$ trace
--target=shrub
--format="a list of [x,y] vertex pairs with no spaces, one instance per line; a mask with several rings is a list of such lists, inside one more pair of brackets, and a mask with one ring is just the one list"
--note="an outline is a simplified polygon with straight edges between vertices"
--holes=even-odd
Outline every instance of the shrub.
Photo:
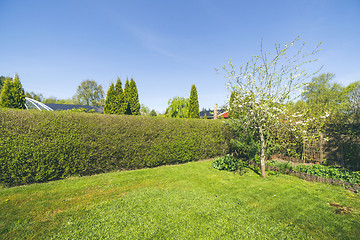
[[336,180],[339,180],[353,184],[360,184],[360,172],[352,171],[343,168],[332,166],[327,166],[315,164],[311,165],[307,165],[301,164],[294,166],[289,162],[269,161],[267,165],[275,167],[279,167],[280,171],[285,170],[291,170],[305,173],[321,177],[328,178]]
[[203,159],[225,154],[228,150],[227,129],[224,124],[218,121],[203,121],[195,119],[175,119],[146,117],[142,116],[108,115],[79,113],[67,111],[59,112],[32,111],[8,109],[0,109],[0,182],[6,185],[15,185],[59,179],[73,175],[87,175],[111,171],[129,169],[137,169],[147,167],[153,167],[166,164],[176,164]]
[[239,159],[236,158],[228,154],[228,155],[221,157],[216,158],[213,162],[212,165],[212,167],[219,170],[234,171],[238,170],[240,166],[240,164]]
[[331,166],[326,166],[314,164],[309,166],[305,165],[298,165],[295,169],[296,171],[303,172],[309,174],[327,178],[339,180],[351,183],[352,184],[360,184],[360,172],[352,171],[347,170],[339,167]]

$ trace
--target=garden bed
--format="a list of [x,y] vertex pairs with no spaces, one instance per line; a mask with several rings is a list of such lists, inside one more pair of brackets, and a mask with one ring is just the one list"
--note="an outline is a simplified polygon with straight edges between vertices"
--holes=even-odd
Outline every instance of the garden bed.
[[[331,168],[335,169],[337,168],[318,165],[314,166],[315,170],[310,168],[315,164],[303,164],[280,161],[277,161],[279,163],[277,167],[275,161],[266,163],[266,170],[277,171],[287,174],[295,176],[308,181],[325,182],[331,184],[340,185],[351,191],[356,192],[360,192],[360,186],[358,183],[360,180],[360,176],[359,172],[355,172],[347,171],[343,169],[339,170],[340,174],[336,173],[332,175],[329,175],[333,178],[320,176],[316,174],[325,174],[323,169],[328,168],[327,172],[331,173]],[[251,163],[259,168],[261,166],[259,164]],[[312,174],[303,171],[310,171],[307,169],[311,169]],[[348,181],[341,180],[341,177],[342,177]],[[297,171],[294,167],[299,169],[302,171]],[[340,179],[334,179],[339,177]]]

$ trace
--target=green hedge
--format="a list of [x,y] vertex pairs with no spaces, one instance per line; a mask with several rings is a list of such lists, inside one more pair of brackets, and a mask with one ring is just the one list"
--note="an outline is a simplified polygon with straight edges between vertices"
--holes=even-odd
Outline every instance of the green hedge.
[[174,164],[203,159],[225,154],[228,150],[229,135],[225,125],[220,121],[208,121],[196,119],[173,119],[136,116],[125,116],[62,112],[54,112],[0,109],[0,183],[9,186],[60,179],[72,175],[88,175],[103,172],[151,167],[167,164]]

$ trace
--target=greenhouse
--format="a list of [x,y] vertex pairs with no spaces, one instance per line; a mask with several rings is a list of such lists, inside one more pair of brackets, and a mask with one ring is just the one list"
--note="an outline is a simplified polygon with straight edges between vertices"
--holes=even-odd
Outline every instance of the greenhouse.
[[25,105],[26,109],[35,109],[42,110],[53,111],[53,109],[42,103],[30,98],[26,97],[25,98]]

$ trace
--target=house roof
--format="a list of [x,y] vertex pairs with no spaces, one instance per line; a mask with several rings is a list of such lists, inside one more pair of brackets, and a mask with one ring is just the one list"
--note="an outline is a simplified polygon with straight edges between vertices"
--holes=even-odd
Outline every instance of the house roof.
[[[207,115],[207,119],[213,119],[214,111],[212,110],[202,110],[204,111],[200,111],[200,118],[204,118],[205,113]],[[225,109],[218,109],[218,116],[220,116],[228,111]],[[225,117],[224,115],[223,117]]]
[[91,110],[95,110],[95,112],[99,113],[103,113],[104,111],[102,106],[95,106],[81,105],[63,104],[59,104],[47,103],[46,105],[48,106],[55,111],[67,110],[83,108],[87,109],[88,111]]

